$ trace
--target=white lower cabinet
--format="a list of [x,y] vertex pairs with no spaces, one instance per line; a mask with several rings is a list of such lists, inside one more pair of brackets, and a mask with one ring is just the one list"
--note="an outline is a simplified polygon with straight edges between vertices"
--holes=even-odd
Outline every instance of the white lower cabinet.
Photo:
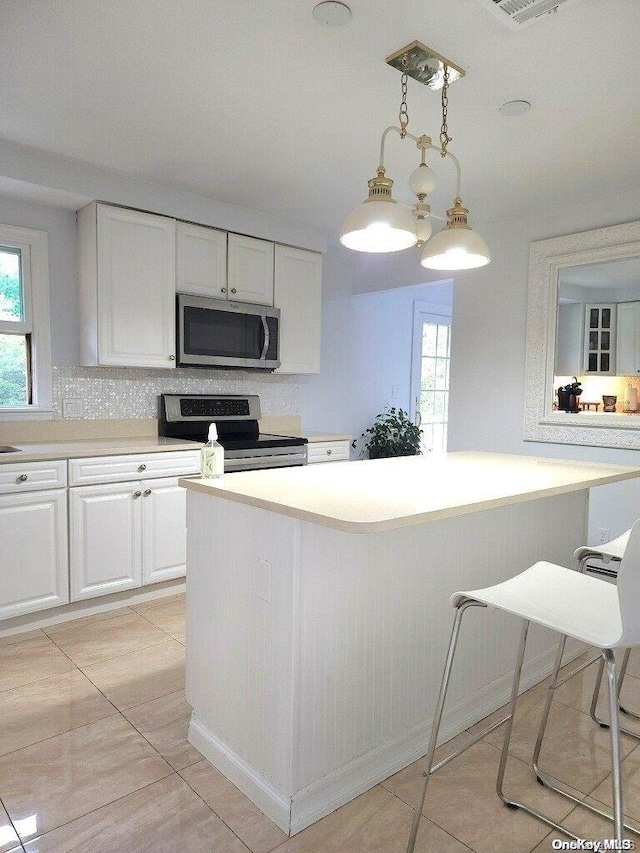
[[163,478],[144,482],[142,505],[142,585],[184,576],[186,572],[186,490],[178,485],[178,478]]
[[309,442],[307,446],[307,460],[308,464],[324,462],[341,461],[349,460],[350,456],[350,441],[347,439],[332,440],[319,442]]
[[0,620],[61,605],[69,601],[67,537],[67,499],[66,488],[52,490],[27,492],[0,496]]
[[71,535],[70,574],[71,600],[76,601],[141,586],[141,532],[142,526],[141,483],[133,482],[70,488],[70,527]]
[[186,571],[186,493],[176,477],[70,488],[71,544],[71,599],[76,601],[184,576]]

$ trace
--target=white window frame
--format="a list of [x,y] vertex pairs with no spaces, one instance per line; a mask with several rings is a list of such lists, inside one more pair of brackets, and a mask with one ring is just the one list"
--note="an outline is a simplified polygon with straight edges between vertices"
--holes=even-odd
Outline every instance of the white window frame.
[[48,236],[47,232],[0,224],[0,246],[19,249],[21,253],[21,271],[23,292],[24,322],[0,321],[0,333],[22,333],[31,335],[31,376],[32,404],[21,407],[0,407],[0,421],[28,419],[50,419],[52,415],[52,381],[49,282]]

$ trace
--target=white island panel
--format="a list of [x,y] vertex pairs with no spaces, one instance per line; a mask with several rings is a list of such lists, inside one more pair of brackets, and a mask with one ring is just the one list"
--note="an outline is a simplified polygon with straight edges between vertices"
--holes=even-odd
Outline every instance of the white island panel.
[[[586,537],[589,486],[639,476],[640,469],[484,454],[452,454],[440,463],[413,458],[225,475],[222,482],[183,480],[188,489],[187,669],[188,698],[194,708],[189,737],[192,743],[285,831],[294,834],[425,753],[453,616],[450,594],[503,581],[541,559],[573,566],[573,551]],[[513,617],[470,611],[464,624],[441,735],[449,738],[503,704],[508,695],[520,624]],[[535,629],[528,650],[522,685],[536,684],[551,668],[556,641],[548,631]]]

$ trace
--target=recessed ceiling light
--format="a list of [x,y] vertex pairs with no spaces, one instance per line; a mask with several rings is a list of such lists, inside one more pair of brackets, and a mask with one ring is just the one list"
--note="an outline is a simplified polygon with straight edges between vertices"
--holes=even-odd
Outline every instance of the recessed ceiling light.
[[500,106],[498,111],[502,116],[511,117],[519,116],[527,112],[531,109],[531,103],[525,100],[513,100],[508,102],[507,102]]
[[316,5],[313,9],[312,14],[313,18],[318,24],[328,27],[337,27],[345,25],[350,21],[352,14],[350,7],[345,3],[334,0],[325,0]]

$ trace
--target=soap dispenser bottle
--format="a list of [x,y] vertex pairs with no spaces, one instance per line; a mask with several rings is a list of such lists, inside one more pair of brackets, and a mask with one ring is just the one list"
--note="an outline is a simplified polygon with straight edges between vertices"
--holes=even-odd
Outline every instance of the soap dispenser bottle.
[[208,441],[201,451],[201,474],[203,478],[221,478],[224,472],[224,449],[217,441],[218,436],[216,423],[211,423],[208,432]]

